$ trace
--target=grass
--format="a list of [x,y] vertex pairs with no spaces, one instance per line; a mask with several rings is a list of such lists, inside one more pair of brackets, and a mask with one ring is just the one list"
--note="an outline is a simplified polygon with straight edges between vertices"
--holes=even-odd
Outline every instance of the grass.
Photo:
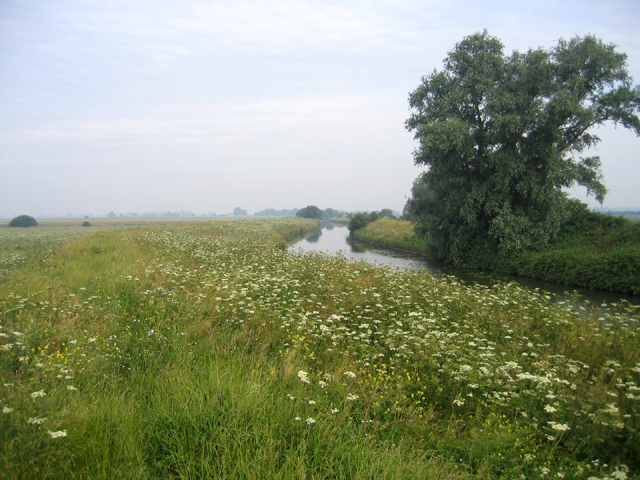
[[423,240],[418,238],[415,234],[411,223],[407,221],[383,217],[354,232],[353,236],[356,240],[381,247],[411,252],[419,254],[426,254],[427,250]]
[[351,478],[356,479],[401,478],[638,478],[640,449],[637,437],[640,426],[640,312],[627,304],[613,308],[607,319],[568,304],[552,303],[546,294],[509,284],[492,287],[462,285],[451,278],[397,271],[317,253],[290,255],[282,245],[317,228],[316,222],[292,218],[273,220],[235,220],[102,230],[68,241],[43,257],[31,256],[0,280],[0,478]]

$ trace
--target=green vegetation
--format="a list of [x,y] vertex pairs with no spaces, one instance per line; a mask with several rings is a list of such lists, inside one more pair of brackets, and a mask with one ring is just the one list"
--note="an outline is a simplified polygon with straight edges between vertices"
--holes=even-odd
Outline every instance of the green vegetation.
[[[498,272],[573,286],[591,288],[640,295],[640,222],[636,222],[620,217],[616,217],[588,211],[584,208],[579,208],[559,232],[558,239],[541,251],[529,251],[497,258],[489,269]],[[382,218],[353,233],[354,239],[387,248],[405,250],[428,256],[429,251],[422,238],[415,235],[412,224],[407,221]]]
[[557,241],[544,250],[537,252],[532,251],[524,252],[501,259],[498,263],[496,269],[502,272],[571,285],[640,295],[640,222],[636,222],[620,217],[615,217],[587,211],[586,208],[577,211],[562,228]]
[[381,216],[378,212],[374,211],[374,212],[365,213],[363,212],[354,214],[350,219],[348,223],[348,228],[351,235],[355,232],[365,227],[371,223],[381,218]]
[[310,205],[297,211],[296,214],[297,217],[313,219],[322,219],[323,215],[323,211],[318,207],[314,205]]
[[373,245],[391,249],[402,250],[425,255],[427,251],[424,240],[415,235],[413,224],[407,221],[383,217],[369,223],[364,227],[356,230],[352,232],[352,236],[357,240]]
[[505,55],[500,41],[484,32],[465,37],[444,60],[444,69],[425,76],[416,90],[409,95],[413,113],[406,124],[420,144],[414,156],[415,163],[429,168],[415,182],[407,210],[419,234],[425,238],[432,256],[457,266],[485,268],[495,263],[496,257],[543,249],[556,238],[562,226],[572,214],[576,203],[568,199],[566,188],[581,184],[601,202],[606,192],[599,170],[600,158],[581,155],[600,140],[589,130],[606,122],[613,122],[640,133],[640,87],[633,85],[626,66],[626,55],[591,35],[560,41],[551,50],[537,49]]
[[9,222],[9,227],[31,227],[38,226],[38,223],[35,218],[27,215],[21,215],[16,217]]
[[352,236],[355,232],[378,220],[382,218],[395,218],[391,209],[383,209],[379,212],[375,211],[371,212],[362,212],[351,215],[348,224],[348,228]]
[[0,466],[2,478],[348,478],[352,479],[453,478],[638,478],[640,470],[640,312],[629,305],[601,319],[599,311],[583,311],[512,284],[490,287],[462,285],[453,279],[387,269],[322,254],[288,254],[279,246],[317,228],[317,221],[291,218],[274,220],[235,220],[121,229],[103,229],[68,242],[41,258],[31,257],[0,282]]

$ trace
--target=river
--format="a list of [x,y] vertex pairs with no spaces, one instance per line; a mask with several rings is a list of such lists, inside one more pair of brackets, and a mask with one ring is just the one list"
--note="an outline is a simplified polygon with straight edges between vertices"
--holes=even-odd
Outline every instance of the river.
[[520,277],[510,276],[463,269],[450,268],[438,262],[421,257],[385,249],[375,248],[364,244],[348,242],[348,229],[343,226],[325,225],[319,234],[308,237],[289,247],[289,251],[321,251],[331,253],[340,253],[344,256],[358,260],[364,260],[374,264],[391,265],[401,269],[407,269],[454,276],[468,283],[476,283],[490,285],[499,282],[515,281],[529,288],[539,288],[551,293],[560,301],[568,297],[567,292],[577,292],[581,298],[592,304],[615,303],[625,300],[634,305],[640,305],[640,297],[632,295],[574,287]]

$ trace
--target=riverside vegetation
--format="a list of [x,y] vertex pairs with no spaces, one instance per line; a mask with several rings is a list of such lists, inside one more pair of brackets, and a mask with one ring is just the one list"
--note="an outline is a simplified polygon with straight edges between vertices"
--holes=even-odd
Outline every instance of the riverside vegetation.
[[[588,211],[585,207],[580,207],[561,228],[556,240],[538,251],[531,250],[503,256],[487,256],[481,267],[486,270],[575,286],[640,295],[640,222]],[[415,253],[429,255],[425,241],[415,235],[412,223],[402,220],[381,218],[351,233],[354,239],[383,247],[411,251]]]
[[543,292],[505,283],[492,287],[463,285],[455,279],[380,267],[319,253],[288,254],[286,244],[318,227],[314,220],[290,218],[274,220],[243,220],[98,230],[52,248],[40,248],[6,271],[0,286],[0,478],[376,478],[564,478],[609,479],[640,478],[640,312],[631,305],[616,306],[605,318],[570,304],[556,304]]

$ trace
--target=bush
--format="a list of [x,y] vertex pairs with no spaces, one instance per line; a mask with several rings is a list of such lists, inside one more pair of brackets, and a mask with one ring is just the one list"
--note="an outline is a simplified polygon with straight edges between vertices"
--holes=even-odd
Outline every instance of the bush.
[[27,215],[21,215],[9,221],[9,227],[30,227],[37,226],[38,224],[35,218]]
[[90,227],[91,225],[92,224],[88,221],[84,221],[82,224],[83,227]]
[[309,205],[301,209],[296,212],[296,216],[303,218],[319,219],[318,220],[322,219],[323,213],[317,206],[313,205]]
[[352,216],[347,227],[352,235],[355,231],[365,227],[369,224],[377,220],[383,216],[379,213],[375,211],[368,213],[358,213]]

